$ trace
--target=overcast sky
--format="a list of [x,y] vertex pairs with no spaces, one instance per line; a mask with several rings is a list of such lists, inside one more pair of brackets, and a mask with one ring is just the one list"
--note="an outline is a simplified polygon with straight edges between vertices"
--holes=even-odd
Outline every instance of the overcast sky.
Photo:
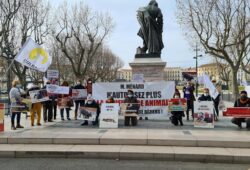
[[[137,47],[142,45],[142,41],[140,37],[136,36],[139,29],[139,25],[136,18],[136,10],[140,7],[146,6],[150,0],[85,0],[83,1],[95,11],[99,11],[108,12],[112,17],[116,25],[113,32],[107,40],[107,42],[112,51],[121,58],[124,62],[126,67],[128,67],[129,63],[133,61]],[[195,61],[193,58],[195,54],[194,50],[190,47],[183,34],[177,22],[175,13],[176,11],[176,5],[175,0],[157,0],[158,4],[162,11],[164,19],[164,25],[163,40],[165,47],[162,52],[162,60],[167,62],[167,66],[175,67],[195,67]],[[53,0],[50,1],[55,9],[61,3],[65,0]],[[199,65],[203,64],[208,62],[208,57],[204,57],[199,60]],[[80,0],[68,0],[68,2],[74,3]]]

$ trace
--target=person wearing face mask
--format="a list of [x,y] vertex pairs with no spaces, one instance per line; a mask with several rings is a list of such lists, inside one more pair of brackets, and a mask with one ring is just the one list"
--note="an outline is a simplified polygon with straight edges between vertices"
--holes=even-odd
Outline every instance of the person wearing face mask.
[[[15,106],[16,104],[21,103],[23,98],[22,99],[21,94],[19,88],[21,85],[19,81],[18,80],[14,80],[12,83],[12,87],[9,93],[10,100],[11,102],[11,106]],[[16,130],[16,128],[22,128],[24,127],[20,125],[21,116],[21,112],[19,111],[11,111],[11,128],[12,130]],[[15,126],[15,117],[17,117],[17,126]]]
[[[76,100],[74,101],[75,103],[75,120],[77,120],[77,115],[79,107],[80,106],[84,106],[85,102],[85,100],[81,99],[80,100]],[[80,80],[78,80],[77,83],[73,88],[74,89],[84,89],[86,88],[82,85],[82,81]]]
[[[137,98],[134,96],[134,92],[132,90],[128,90],[128,93],[124,100],[124,103],[132,103],[137,104],[138,102]],[[130,122],[131,119],[131,122],[132,126],[136,126],[138,121],[137,118],[138,117],[132,116],[125,116],[124,124],[125,126],[129,126]],[[138,112],[139,108],[136,108],[137,112],[138,115]],[[135,107],[137,107],[136,104]]]
[[192,118],[194,118],[194,108],[193,104],[195,100],[194,91],[195,89],[193,83],[192,85],[190,81],[188,81],[186,86],[183,87],[183,95],[185,99],[186,97],[187,103],[187,110],[186,112],[187,120],[189,120],[189,110],[193,111],[192,112]]
[[[43,106],[43,116],[44,122],[53,122],[52,117],[53,119],[53,105],[52,100],[50,100],[42,102]],[[43,89],[46,89],[46,86],[49,85],[50,85],[50,81],[47,81],[45,87],[44,85]]]
[[[184,114],[184,111],[173,111],[171,112],[172,116],[170,118],[172,125],[173,123],[176,127],[179,123],[182,127],[183,125],[183,123],[182,118]],[[174,99],[175,98],[179,99],[180,97],[180,95],[177,91],[174,95]],[[180,104],[178,103],[180,102],[176,103],[176,104]]]
[[[91,123],[94,125],[98,125],[98,121],[100,112],[100,108],[98,103],[93,99],[91,95],[89,95],[84,106],[87,107],[95,108],[97,109],[96,113],[96,117],[94,122]],[[83,126],[88,125],[88,121],[86,119],[81,125]]]
[[204,92],[198,99],[198,101],[213,101],[213,100],[209,93],[209,89],[207,87],[206,89],[205,87]]
[[[247,92],[245,91],[241,91],[240,94],[240,98],[235,101],[234,107],[250,107],[250,98],[247,97]],[[237,125],[240,128],[242,128],[242,122],[246,122],[246,127],[249,131],[250,129],[250,118],[233,118],[231,121],[232,123]]]

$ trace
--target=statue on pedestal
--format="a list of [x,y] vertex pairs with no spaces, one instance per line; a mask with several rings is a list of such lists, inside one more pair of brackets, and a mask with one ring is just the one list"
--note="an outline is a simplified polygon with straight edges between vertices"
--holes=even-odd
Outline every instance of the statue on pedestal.
[[154,55],[160,57],[161,51],[163,49],[164,45],[162,41],[163,23],[163,16],[161,11],[156,0],[151,0],[148,5],[149,6],[143,7],[138,9],[137,14],[137,18],[140,25],[140,29],[138,33],[138,37],[139,35],[143,40],[143,47],[138,47],[137,50],[137,54],[141,55],[146,54]]

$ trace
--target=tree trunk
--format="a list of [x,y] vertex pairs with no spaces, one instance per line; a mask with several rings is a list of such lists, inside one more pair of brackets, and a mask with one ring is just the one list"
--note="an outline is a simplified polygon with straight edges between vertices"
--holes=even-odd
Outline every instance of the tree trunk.
[[237,69],[236,71],[233,67],[232,69],[232,88],[233,98],[235,101],[238,97],[239,93],[237,81]]

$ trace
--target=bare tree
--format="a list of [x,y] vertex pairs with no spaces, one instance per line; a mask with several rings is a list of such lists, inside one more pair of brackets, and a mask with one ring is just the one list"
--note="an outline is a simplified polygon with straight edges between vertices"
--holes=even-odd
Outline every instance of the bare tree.
[[86,77],[88,70],[92,67],[94,59],[93,59],[96,55],[98,50],[104,43],[104,41],[111,32],[114,26],[112,19],[109,15],[95,12],[92,12],[90,8],[81,2],[74,4],[69,10],[69,6],[65,3],[58,9],[62,12],[58,16],[58,22],[59,28],[56,35],[56,39],[60,45],[61,50],[71,65],[74,75],[78,78],[82,79]]
[[88,74],[88,77],[92,79],[94,81],[98,81],[98,80],[103,82],[108,81],[112,81],[116,79],[116,75],[119,68],[123,67],[124,64],[123,63],[120,58],[114,55],[110,49],[106,47],[103,47],[98,50],[97,54],[93,59],[93,63],[91,67],[90,68],[90,74]]
[[205,51],[215,57],[226,61],[230,67],[232,71],[232,83],[234,98],[238,97],[237,73],[239,69],[246,57],[249,51],[250,45],[249,36],[250,38],[250,14],[249,10],[250,10],[249,0],[239,0],[235,1],[229,0],[205,0],[201,1],[195,0],[177,0],[178,8],[178,16],[179,22],[185,30],[188,37],[193,37],[197,38],[200,42],[200,44],[204,47]]
[[216,61],[219,74],[219,76],[220,80],[224,81],[226,83],[227,87],[229,87],[229,83],[231,80],[231,70],[229,64],[224,62],[217,58],[215,58]]
[[[7,26],[1,28],[0,31],[2,30],[2,35],[0,38],[0,46],[1,56],[8,60],[8,61],[13,60],[22,46],[26,41],[28,37],[33,37],[37,43],[42,44],[49,33],[49,24],[48,20],[49,4],[46,4],[44,0],[14,0],[16,1],[8,0],[2,0],[0,5],[4,6],[4,8],[8,7],[10,8],[6,13],[2,14],[0,20],[4,21],[4,19],[9,17],[5,17],[13,13],[12,17],[9,20]],[[23,66],[15,61],[12,70],[16,75],[24,86],[26,88],[26,77],[27,67]],[[13,9],[15,6],[16,10]],[[10,11],[16,11],[15,12]]]

